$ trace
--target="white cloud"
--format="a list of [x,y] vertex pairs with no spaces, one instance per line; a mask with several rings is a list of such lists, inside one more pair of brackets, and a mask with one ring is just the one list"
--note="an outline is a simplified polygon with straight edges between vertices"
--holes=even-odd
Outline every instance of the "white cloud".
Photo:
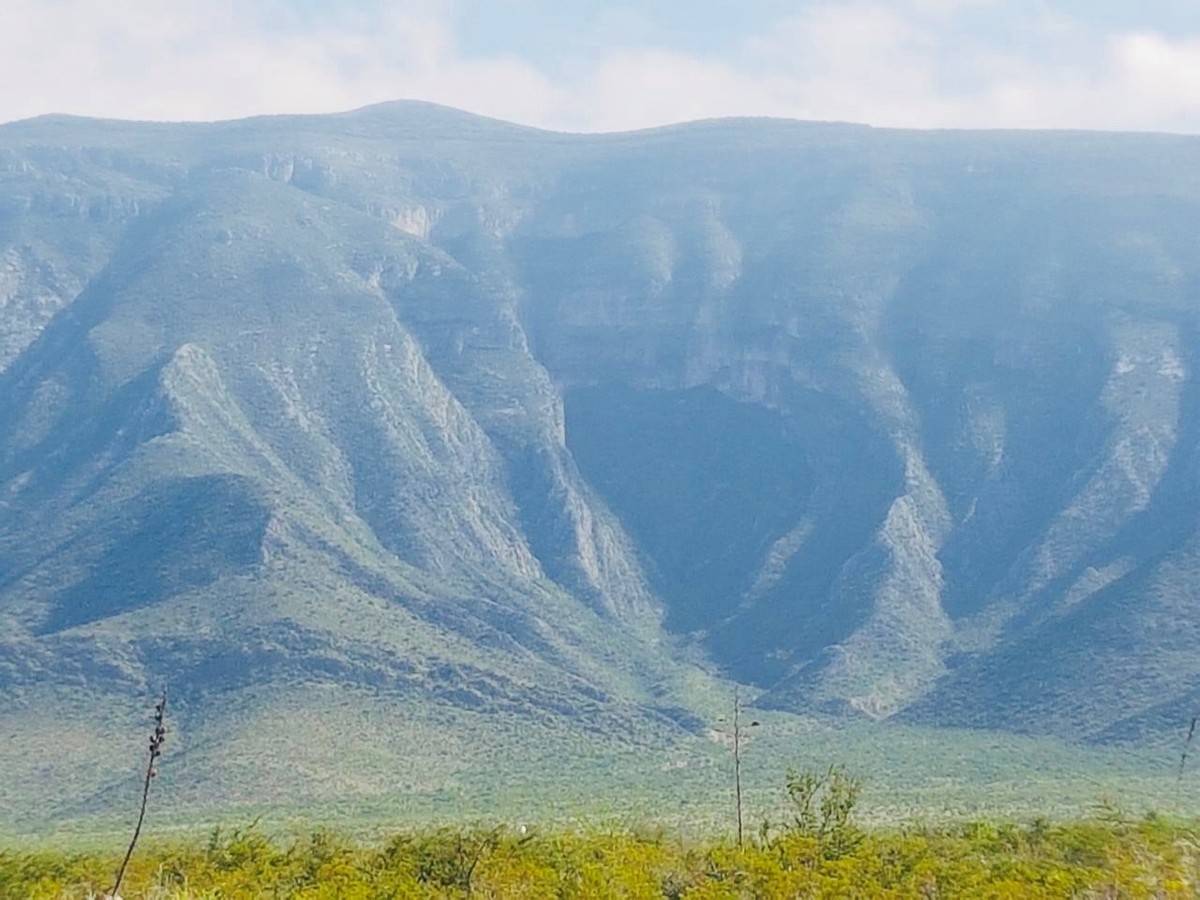
[[879,125],[933,124],[950,114],[937,84],[938,56],[942,49],[935,34],[923,29],[900,12],[876,3],[816,5],[801,15],[780,22],[770,33],[747,42],[743,54],[746,67],[755,66],[784,84],[783,88],[793,107],[807,118],[861,121]]
[[1139,107],[1145,124],[1178,122],[1181,126],[1190,123],[1193,129],[1200,121],[1200,39],[1172,42],[1155,33],[1136,33],[1123,36],[1114,42],[1113,50],[1118,76],[1117,82],[1128,103]]
[[[586,56],[566,66],[509,55],[468,56],[458,44],[453,0],[397,0],[304,18],[285,1],[171,0],[169,11],[153,0],[0,0],[0,122],[52,111],[129,118],[186,119],[226,118],[260,113],[333,111],[401,97],[426,99],[529,124],[586,130],[630,128],[723,115],[765,115],[862,121],[889,126],[1079,127],[1200,131],[1200,40],[1146,30],[1105,35],[1033,3],[1018,14],[996,0],[867,0],[852,3],[814,2],[755,37],[731,38],[726,54],[701,56],[665,46],[644,46],[648,26],[599,28]],[[1018,37],[1001,45],[992,34],[961,24],[991,16]]]
[[333,111],[401,97],[419,97],[526,120],[539,118],[552,101],[555,89],[531,64],[514,58],[464,60],[456,54],[447,10],[416,4],[396,4],[381,12],[330,18],[309,30],[301,30],[284,5],[172,0],[168,8],[153,0],[2,0],[0,15],[0,81],[24,88],[0,93],[0,121],[53,111],[127,118],[176,119],[228,118],[259,113]]
[[993,122],[1007,126],[1038,128],[1072,127],[1079,128],[1200,132],[1200,40],[1171,40],[1153,32],[1115,35],[1100,47],[1096,66],[1085,69],[1046,65],[1011,59],[981,94],[978,108],[963,111],[967,125],[983,126]]
[[978,9],[997,6],[1003,0],[908,0],[907,5],[917,12],[932,15],[950,15],[973,9]]
[[661,50],[613,52],[568,89],[553,112],[552,124],[580,130],[611,130],[646,127],[667,123],[723,116],[790,116],[797,112],[787,96],[788,81],[742,73],[724,63]]

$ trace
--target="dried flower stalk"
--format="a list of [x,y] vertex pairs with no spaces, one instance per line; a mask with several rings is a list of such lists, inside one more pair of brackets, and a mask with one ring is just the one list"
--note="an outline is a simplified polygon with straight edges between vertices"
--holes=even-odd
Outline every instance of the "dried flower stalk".
[[166,733],[165,718],[167,706],[167,690],[164,685],[160,699],[155,707],[154,721],[155,727],[149,742],[149,756],[145,775],[139,815],[132,838],[109,896],[118,899],[120,886],[140,835],[146,813],[149,789],[152,780],[157,774],[157,761],[161,756]]

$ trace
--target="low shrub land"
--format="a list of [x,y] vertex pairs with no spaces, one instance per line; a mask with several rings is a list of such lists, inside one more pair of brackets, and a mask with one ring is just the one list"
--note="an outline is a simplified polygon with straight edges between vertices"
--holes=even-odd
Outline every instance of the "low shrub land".
[[[256,826],[216,831],[189,844],[148,843],[133,856],[120,891],[125,900],[183,898],[610,898],[1191,898],[1200,894],[1200,823],[1171,822],[1151,816],[1131,822],[1115,814],[1072,824],[982,822],[944,826],[863,831],[832,807],[823,815],[819,805],[781,825],[756,827],[739,848],[736,840],[691,841],[664,832],[629,830],[594,832],[511,827],[425,829],[361,842],[325,830],[281,840]],[[0,850],[0,898],[101,898],[111,888],[122,854],[95,854]]]

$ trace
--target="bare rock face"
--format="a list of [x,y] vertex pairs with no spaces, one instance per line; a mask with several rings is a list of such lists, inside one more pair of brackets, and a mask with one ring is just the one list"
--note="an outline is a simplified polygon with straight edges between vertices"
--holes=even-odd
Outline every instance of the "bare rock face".
[[0,371],[6,369],[31,343],[56,313],[65,306],[79,289],[79,284],[62,283],[50,264],[38,260],[29,247],[10,247],[0,259]]
[[1188,585],[1197,561],[1198,339],[1200,141],[1157,136],[921,134],[776,122],[709,123],[616,137],[554,136],[415,104],[336,116],[173,127],[51,119],[0,127],[0,621],[0,683],[29,685],[56,667],[99,689],[152,678],[170,660],[196,698],[249,681],[339,678],[491,711],[678,729],[694,707],[679,687],[719,671],[757,687],[761,704],[792,710],[1040,731],[1107,741],[1156,734],[1189,702],[1200,656],[1182,651],[1200,632]]

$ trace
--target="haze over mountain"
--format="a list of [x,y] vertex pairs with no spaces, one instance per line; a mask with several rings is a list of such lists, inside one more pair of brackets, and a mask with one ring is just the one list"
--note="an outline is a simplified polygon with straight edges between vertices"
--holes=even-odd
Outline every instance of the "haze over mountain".
[[[754,686],[762,708],[991,728],[1105,742],[1161,737],[1200,708],[1200,614],[1192,593],[1200,565],[1200,244],[1200,138],[1087,133],[909,132],[771,120],[716,121],[629,134],[578,137],[526,129],[422,104],[397,102],[342,115],[168,126],[48,117],[0,127],[0,685],[9,711],[46,704],[66,721],[86,698],[128,696],[168,676],[183,708],[207,722],[252,688],[279,700],[329,683],[456,709],[661,741],[702,729],[713,673]],[[250,735],[252,720],[219,732]]]

